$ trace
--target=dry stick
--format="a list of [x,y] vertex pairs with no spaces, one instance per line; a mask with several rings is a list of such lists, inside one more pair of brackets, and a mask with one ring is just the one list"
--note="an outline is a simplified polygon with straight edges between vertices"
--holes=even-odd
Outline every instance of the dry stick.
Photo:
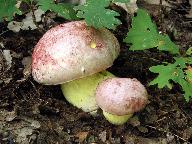
[[157,130],[164,133],[169,133],[183,141],[187,143],[188,144],[192,144],[192,143],[189,142],[185,139],[171,132],[169,132],[165,130],[162,128],[157,128],[153,126],[148,125],[144,125],[146,126],[153,129]]
[[40,94],[35,85],[30,79],[29,81],[31,84],[33,88],[38,95],[39,98],[40,96]]
[[153,58],[143,56],[142,58],[145,59],[149,59],[155,62],[162,62],[160,60]]
[[3,31],[1,34],[0,32],[0,36],[9,31],[10,30],[5,30],[7,31]]

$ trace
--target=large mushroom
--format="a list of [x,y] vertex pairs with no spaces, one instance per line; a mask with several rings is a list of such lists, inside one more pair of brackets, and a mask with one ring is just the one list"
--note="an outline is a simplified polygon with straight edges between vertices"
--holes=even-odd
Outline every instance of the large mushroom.
[[32,74],[35,80],[40,83],[47,85],[51,85],[62,84],[61,87],[64,95],[67,100],[75,106],[82,109],[86,112],[90,112],[95,113],[98,108],[96,104],[95,97],[95,91],[98,84],[102,81],[106,79],[114,76],[111,73],[104,71],[111,66],[118,55],[120,50],[119,44],[117,40],[113,34],[108,30],[104,28],[102,29],[96,29],[92,27],[88,27],[84,21],[75,21],[73,22],[65,23],[57,26],[47,31],[39,41],[35,47],[32,56]]
[[124,124],[133,114],[134,112],[138,112],[140,110],[144,108],[147,103],[148,99],[147,92],[145,88],[137,79],[133,78],[134,79],[128,78],[110,78],[105,80],[99,84],[96,90],[96,101],[99,107],[103,110],[103,114],[108,121],[113,124],[118,125]]

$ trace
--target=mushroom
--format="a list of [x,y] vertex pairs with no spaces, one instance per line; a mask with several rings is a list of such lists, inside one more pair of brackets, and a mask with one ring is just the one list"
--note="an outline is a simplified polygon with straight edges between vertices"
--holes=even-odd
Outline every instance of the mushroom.
[[110,77],[114,77],[111,73],[104,71],[111,66],[118,55],[120,50],[120,47],[118,42],[114,35],[108,30],[104,28],[100,29],[96,29],[92,27],[88,27],[84,21],[74,21],[62,24],[61,24],[47,31],[39,41],[35,47],[32,56],[32,74],[34,79],[38,82],[47,85],[53,85],[62,84],[61,87],[64,95],[67,100],[75,106],[82,109],[86,112],[90,112],[95,111],[98,107],[95,100],[95,93],[96,87],[100,81],[104,80]]
[[103,110],[103,114],[108,121],[113,124],[118,125],[124,124],[133,114],[134,112],[138,112],[140,110],[144,108],[147,103],[148,99],[147,92],[145,88],[137,79],[133,78],[134,79],[128,78],[110,78],[105,80],[99,84],[96,90],[96,101],[99,107]]

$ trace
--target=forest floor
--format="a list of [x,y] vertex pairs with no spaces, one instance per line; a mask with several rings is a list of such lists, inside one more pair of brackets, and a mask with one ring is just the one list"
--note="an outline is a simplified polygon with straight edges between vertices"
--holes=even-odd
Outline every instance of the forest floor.
[[[120,42],[121,47],[121,51],[119,56],[112,67],[107,70],[119,77],[127,77],[136,78],[142,82],[147,88],[149,95],[149,103],[143,111],[137,113],[125,124],[121,126],[115,126],[111,124],[101,116],[94,117],[74,107],[66,101],[60,89],[60,86],[46,86],[39,84],[33,80],[30,71],[30,65],[32,52],[34,47],[43,34],[40,30],[21,30],[18,32],[13,32],[7,28],[8,22],[0,23],[0,143],[7,143],[11,144],[15,143],[28,144],[74,144],[78,143],[87,144],[162,144],[184,144],[192,143],[192,103],[185,101],[180,87],[176,84],[172,90],[166,88],[158,90],[157,86],[148,86],[149,82],[157,76],[149,71],[149,67],[159,64],[163,61],[172,62],[172,57],[167,53],[163,53],[156,50],[134,51],[129,51],[129,47],[122,41],[126,35],[131,23],[130,16],[126,17],[123,11],[120,19],[124,22],[113,32]],[[188,19],[190,6],[188,1],[183,1],[174,2],[172,7],[148,4],[140,4],[139,6],[148,10],[157,26],[159,31],[166,32],[176,44],[180,46],[183,51],[192,46],[192,14]],[[52,21],[49,23],[41,22],[45,31],[58,24],[66,22],[64,19],[56,17],[52,19],[50,13],[46,13],[45,16]],[[15,18],[19,20],[24,17],[20,16]]]

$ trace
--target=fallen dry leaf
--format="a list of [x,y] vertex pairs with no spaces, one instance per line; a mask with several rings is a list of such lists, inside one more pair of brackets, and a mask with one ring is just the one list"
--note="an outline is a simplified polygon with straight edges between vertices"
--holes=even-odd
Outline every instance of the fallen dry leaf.
[[79,142],[83,142],[87,137],[89,132],[80,132],[75,135],[77,138],[78,136]]

